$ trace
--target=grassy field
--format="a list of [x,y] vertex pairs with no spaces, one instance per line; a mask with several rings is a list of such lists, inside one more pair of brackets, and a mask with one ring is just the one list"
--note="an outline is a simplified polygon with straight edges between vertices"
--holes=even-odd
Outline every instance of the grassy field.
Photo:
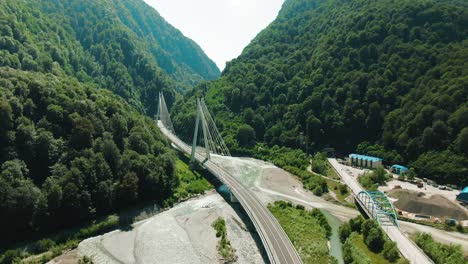
[[328,170],[327,168],[327,174],[326,176],[330,178],[340,180],[340,176],[337,174],[335,170],[332,166],[328,161],[327,159]]
[[279,201],[272,205],[269,205],[269,209],[278,220],[295,247],[304,263],[306,264],[311,263],[315,264],[322,263],[330,263],[331,256],[329,256],[329,252],[327,244],[327,231],[323,224],[312,213],[300,207],[297,208],[289,203]]
[[345,199],[351,194],[351,190],[346,186],[346,192],[342,192],[340,189],[340,185],[342,185],[341,183],[331,180],[327,179],[326,178],[329,191],[335,193],[337,200],[346,205],[347,206],[355,207],[353,206],[355,205],[348,203]]

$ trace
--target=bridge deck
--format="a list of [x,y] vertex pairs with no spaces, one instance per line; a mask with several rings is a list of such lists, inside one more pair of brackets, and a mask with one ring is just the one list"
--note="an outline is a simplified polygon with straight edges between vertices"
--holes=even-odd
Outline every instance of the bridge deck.
[[[231,191],[238,200],[245,210],[253,223],[261,239],[269,258],[270,262],[274,264],[279,263],[290,264],[303,263],[293,245],[276,219],[263,204],[261,204],[255,195],[228,172],[208,159],[204,164],[205,168],[218,178],[222,182],[229,187]],[[191,154],[191,147],[185,143],[176,136],[166,129],[162,123],[158,120],[158,126],[163,134],[182,151],[187,154]],[[202,162],[206,159],[197,152],[195,155],[197,161]]]
[[[389,238],[396,243],[398,248],[402,255],[412,263],[421,264],[427,264],[434,263],[417,245],[406,236],[402,232],[398,227],[392,224],[393,225],[380,225]],[[359,200],[357,196],[360,192],[364,190],[358,182],[352,176],[348,174],[344,171],[340,169],[340,166],[336,159],[329,159],[329,161],[335,170],[340,176],[343,180],[351,189],[356,199],[361,206],[369,217],[373,218],[372,214],[369,212],[369,208],[366,208],[363,202]]]

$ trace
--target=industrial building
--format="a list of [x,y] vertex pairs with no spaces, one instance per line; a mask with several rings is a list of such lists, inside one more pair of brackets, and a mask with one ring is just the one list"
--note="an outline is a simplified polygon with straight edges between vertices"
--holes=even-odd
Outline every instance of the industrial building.
[[456,198],[459,201],[466,203],[468,203],[468,186],[464,188]]
[[406,167],[401,165],[395,164],[391,166],[390,171],[396,174],[400,175],[405,173],[408,172],[409,169]]
[[361,167],[373,169],[382,166],[382,161],[383,159],[375,157],[365,155],[355,154],[350,154],[349,157],[349,162],[351,165]]

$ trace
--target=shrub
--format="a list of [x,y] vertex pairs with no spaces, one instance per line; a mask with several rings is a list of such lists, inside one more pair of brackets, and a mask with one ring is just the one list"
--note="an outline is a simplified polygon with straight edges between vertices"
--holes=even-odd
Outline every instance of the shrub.
[[348,194],[348,190],[346,185],[344,184],[339,184],[339,190],[342,195],[346,194],[347,192]]
[[382,251],[384,257],[391,262],[394,262],[399,259],[400,256],[398,250],[396,243],[392,241],[386,241],[384,244],[383,251],[383,253]]
[[323,175],[326,175],[327,173],[328,167],[325,154],[321,153],[316,153],[313,158],[312,166],[312,170],[316,173]]
[[84,257],[78,261],[80,262],[77,263],[82,264],[91,264],[94,262],[91,260],[92,259],[86,256],[82,256]]
[[296,204],[296,209],[303,210],[305,210],[305,207],[302,205],[298,204],[297,206]]
[[351,231],[360,233],[361,231],[361,227],[363,223],[366,220],[360,215],[357,217],[349,220],[349,224],[351,229]]
[[0,258],[0,263],[4,263],[7,264],[15,262],[19,262],[22,256],[22,251],[18,249],[14,249],[16,250],[7,250]]
[[415,240],[418,246],[437,264],[465,264],[463,253],[460,245],[447,245],[434,241],[431,235],[426,233],[418,233]]
[[213,222],[212,227],[215,229],[216,233],[216,237],[218,237],[225,236],[226,232],[225,221],[223,218],[219,217],[218,219]]
[[351,228],[349,223],[344,223],[346,224],[341,225],[338,230],[341,242],[344,243],[348,238],[351,234],[352,233]]
[[41,253],[47,251],[51,248],[57,244],[52,240],[50,239],[43,239],[38,242],[37,243],[35,252],[37,253]]

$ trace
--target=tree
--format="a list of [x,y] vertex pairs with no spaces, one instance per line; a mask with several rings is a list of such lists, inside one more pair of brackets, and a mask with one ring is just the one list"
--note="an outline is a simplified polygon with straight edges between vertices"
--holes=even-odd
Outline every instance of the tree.
[[5,162],[2,166],[2,170],[0,176],[0,215],[3,215],[0,219],[0,224],[3,228],[4,236],[4,241],[11,241],[19,230],[26,230],[30,228],[34,217],[37,202],[41,196],[41,192],[30,179],[26,178],[28,175],[28,170],[25,163],[20,160],[11,160]]
[[406,174],[405,172],[405,175],[408,181],[412,182],[413,181],[414,181],[417,176],[416,172],[415,172],[414,168],[410,168]]
[[348,193],[348,190],[346,185],[344,184],[339,184],[339,188],[340,194],[344,195]]
[[111,180],[106,180],[108,181],[101,181],[97,184],[96,193],[95,203],[97,211],[100,214],[111,211],[113,209],[115,196],[113,186]]
[[344,223],[346,224],[342,224],[339,228],[339,230],[338,230],[341,242],[344,243],[349,236],[351,235],[352,231],[350,226],[349,223]]
[[380,166],[378,167],[370,174],[370,177],[374,183],[376,183],[380,185],[384,184],[385,182],[388,178],[388,176],[384,168]]
[[4,100],[0,100],[0,133],[1,135],[5,135],[8,130],[11,129],[12,125],[12,109],[8,101]]
[[361,233],[362,233],[365,240],[367,237],[371,230],[371,229],[378,228],[378,225],[375,220],[371,219],[367,219],[361,222]]
[[54,155],[50,153],[53,148],[54,140],[53,136],[51,132],[41,128],[38,132],[36,137],[34,140],[34,161],[32,161],[32,166],[34,170],[33,172],[37,181],[41,183],[44,182],[45,178],[50,174],[49,168],[56,160],[53,159]]
[[73,126],[70,139],[71,143],[71,146],[77,149],[82,149],[86,148],[91,147],[93,141],[94,127],[90,120],[86,118],[82,117],[75,113],[70,116]]
[[255,130],[255,138],[258,139],[263,139],[265,131],[265,122],[263,117],[257,114],[253,117],[252,125]]
[[63,196],[63,192],[61,187],[56,179],[52,177],[48,177],[44,183],[42,187],[42,191],[45,195],[47,199],[48,209],[53,212],[57,210],[61,207]]
[[127,120],[122,115],[118,114],[115,114],[111,119],[112,134],[115,142],[120,149],[121,150],[123,150],[124,146],[124,139],[128,132],[128,127]]
[[136,127],[131,130],[129,134],[130,134],[128,138],[129,148],[139,153],[144,155],[149,153],[148,152],[150,151],[150,147],[149,143],[150,141],[150,137],[144,129],[140,127]]
[[353,232],[356,232],[361,233],[361,229],[362,225],[365,220],[360,214],[358,217],[350,219],[349,222],[350,227]]
[[326,175],[327,173],[328,167],[325,154],[323,153],[317,152],[314,156],[312,160],[312,170],[317,173],[322,175]]
[[455,147],[459,152],[465,154],[467,157],[468,155],[468,127],[466,127],[462,129],[458,135],[455,141]]
[[102,151],[105,159],[107,163],[112,171],[113,175],[117,175],[121,160],[121,156],[119,148],[117,146],[112,139],[106,139],[108,140],[104,140],[102,147]]
[[139,180],[135,172],[129,172],[124,175],[119,185],[119,198],[121,203],[125,205],[128,205],[133,202],[137,200],[138,196],[138,182]]
[[239,112],[241,108],[241,92],[238,88],[234,88],[231,93],[231,109],[235,112]]
[[392,241],[385,241],[383,249],[383,253],[382,251],[384,257],[391,262],[396,262],[399,258],[400,257],[396,243]]
[[57,105],[52,104],[47,107],[47,118],[50,122],[54,124],[59,125],[62,123],[63,119],[63,113],[64,111],[62,107],[58,105]]
[[254,142],[255,138],[255,130],[250,126],[246,124],[243,124],[238,128],[237,137],[236,137],[238,141],[241,146],[248,146],[252,144]]
[[372,251],[377,252],[377,253],[382,251],[383,245],[385,241],[384,239],[384,235],[380,227],[376,226],[378,227],[372,227],[369,231],[367,235],[364,235],[364,239],[366,244]]

